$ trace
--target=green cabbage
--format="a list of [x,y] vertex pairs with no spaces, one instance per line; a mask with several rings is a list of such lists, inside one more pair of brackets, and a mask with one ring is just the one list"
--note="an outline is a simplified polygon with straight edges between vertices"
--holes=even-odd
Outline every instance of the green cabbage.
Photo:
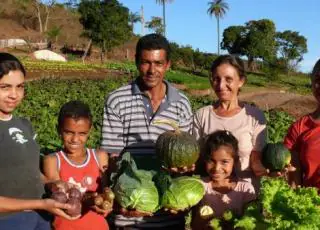
[[122,207],[131,210],[135,210],[139,211],[152,213],[158,210],[159,206],[159,196],[158,191],[152,179],[154,175],[153,171],[138,170],[136,165],[129,152],[123,154],[121,161],[118,164],[118,173],[112,176],[113,184],[113,190],[115,194],[115,198],[118,204]]
[[171,179],[168,175],[162,175],[158,177],[157,182],[161,195],[160,202],[162,207],[166,209],[177,210],[175,211],[185,210],[190,208],[198,203],[203,197],[205,193],[205,189],[203,184],[199,178],[195,177],[183,176]]

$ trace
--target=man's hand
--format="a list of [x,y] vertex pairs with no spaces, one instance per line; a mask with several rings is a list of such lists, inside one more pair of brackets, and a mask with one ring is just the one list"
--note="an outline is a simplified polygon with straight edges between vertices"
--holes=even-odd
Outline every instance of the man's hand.
[[69,220],[73,220],[78,219],[81,215],[74,217],[71,216],[67,214],[64,210],[67,210],[75,208],[73,206],[69,204],[63,203],[58,202],[52,199],[45,199],[43,200],[42,201],[42,209],[47,211],[57,216],[59,216]]
[[190,172],[194,172],[195,170],[195,164],[191,165],[193,166],[187,167],[181,167],[177,168],[175,167],[171,168],[167,168],[163,166],[161,167],[166,171],[170,173],[181,174],[182,174]]
[[148,216],[152,216],[154,215],[150,212],[146,212],[134,210],[128,210],[124,208],[120,208],[120,214],[124,215],[122,216],[133,217],[141,217]]

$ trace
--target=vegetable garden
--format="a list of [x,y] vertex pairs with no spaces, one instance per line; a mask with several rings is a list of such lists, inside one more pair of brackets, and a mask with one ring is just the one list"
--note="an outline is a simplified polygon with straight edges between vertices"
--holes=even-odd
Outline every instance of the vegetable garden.
[[[41,147],[42,154],[46,154],[52,152],[62,146],[56,130],[57,122],[57,116],[61,105],[70,100],[78,99],[88,103],[93,114],[93,125],[88,144],[91,148],[99,146],[100,141],[102,121],[104,101],[107,94],[120,86],[128,83],[131,79],[124,77],[123,78],[99,80],[82,79],[66,80],[49,78],[36,81],[29,81],[26,85],[26,96],[23,103],[16,112],[16,115],[26,117],[30,119],[38,135],[37,140]],[[277,179],[264,179],[262,185],[262,190],[258,201],[250,204],[246,210],[244,217],[238,218],[229,213],[225,215],[228,221],[212,219],[212,229],[222,229],[223,222],[227,222],[240,229],[318,229],[320,225],[317,217],[320,213],[320,209],[315,205],[320,203],[316,190],[303,188],[299,189],[295,191],[288,187],[286,183]],[[286,133],[288,128],[294,119],[284,112],[271,110],[265,112],[268,123],[268,142],[274,142],[281,141]],[[193,109],[193,111],[212,102],[209,97],[197,97],[188,95]],[[172,208],[172,202],[163,195],[168,193],[168,197],[172,196],[170,188],[167,185],[167,190],[160,192],[159,202],[161,201],[163,205]],[[138,170],[133,167],[129,171],[144,177]],[[159,206],[152,206],[148,212],[157,210]],[[181,183],[173,181],[169,178],[170,183]],[[175,205],[181,205],[180,201]],[[122,180],[127,181],[124,177]]]
[[[90,105],[93,116],[93,125],[90,137],[87,144],[91,147],[95,147],[99,146],[100,141],[102,121],[104,101],[107,94],[131,80],[128,78],[124,77],[116,79],[94,80],[87,79],[85,80],[78,79],[70,80],[56,79],[50,78],[27,82],[26,87],[26,97],[16,112],[16,115],[27,117],[32,123],[34,128],[38,135],[37,140],[41,147],[42,153],[46,153],[51,152],[61,145],[56,129],[58,112],[60,108],[65,102],[76,99],[81,100]],[[276,111],[271,110],[265,113],[268,120],[268,128],[269,138],[283,139],[289,125],[293,122],[293,118],[284,112]],[[199,108],[212,102],[210,97],[197,97],[188,95],[194,111]]]

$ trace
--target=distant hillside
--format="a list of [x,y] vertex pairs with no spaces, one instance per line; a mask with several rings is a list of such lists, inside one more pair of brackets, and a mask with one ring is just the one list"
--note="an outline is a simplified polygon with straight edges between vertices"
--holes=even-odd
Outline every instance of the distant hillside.
[[[31,5],[26,7],[25,9],[21,9],[17,3],[15,3],[15,0],[1,0],[0,11],[0,39],[19,38],[31,40],[33,43],[45,38],[39,32],[39,23],[35,13],[34,9]],[[87,43],[87,39],[81,37],[82,30],[82,26],[79,21],[79,16],[77,13],[73,13],[69,11],[62,6],[55,6],[50,13],[50,17],[48,25],[48,31],[55,26],[61,28],[61,32],[57,39],[58,44],[62,45],[66,44],[71,45],[83,46]]]
[[[35,10],[32,5],[28,5],[24,8],[19,7],[15,0],[1,0],[0,9],[0,39],[10,39],[17,38],[24,39],[30,42],[37,42],[45,40],[45,35],[41,35],[39,31],[39,24],[38,19],[35,15]],[[61,32],[57,38],[57,42],[54,41],[54,46],[59,49],[65,45],[72,47],[85,48],[88,42],[88,39],[81,36],[83,28],[79,21],[79,14],[76,12],[72,12],[62,5],[56,5],[50,13],[50,18],[48,24],[48,31],[55,27],[61,28]],[[118,60],[134,60],[135,46],[138,39],[134,38],[126,43],[125,44],[114,49],[108,53],[107,58]],[[99,49],[93,47],[92,52],[91,59],[95,60],[99,58]],[[42,12],[43,16],[44,12]]]

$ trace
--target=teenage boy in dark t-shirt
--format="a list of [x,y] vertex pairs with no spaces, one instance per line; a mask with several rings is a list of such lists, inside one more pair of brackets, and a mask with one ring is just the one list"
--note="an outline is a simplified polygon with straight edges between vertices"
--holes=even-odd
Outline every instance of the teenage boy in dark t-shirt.
[[73,219],[61,209],[67,209],[74,208],[69,205],[60,203],[50,199],[41,199],[43,192],[43,187],[42,176],[39,169],[39,148],[35,140],[35,136],[31,126],[30,122],[25,119],[13,117],[12,113],[21,102],[24,96],[24,85],[25,69],[17,58],[7,53],[0,53],[0,150],[0,229],[13,230],[19,229],[30,230],[43,230],[50,229],[50,223],[41,216],[36,210],[43,210],[71,219]]

